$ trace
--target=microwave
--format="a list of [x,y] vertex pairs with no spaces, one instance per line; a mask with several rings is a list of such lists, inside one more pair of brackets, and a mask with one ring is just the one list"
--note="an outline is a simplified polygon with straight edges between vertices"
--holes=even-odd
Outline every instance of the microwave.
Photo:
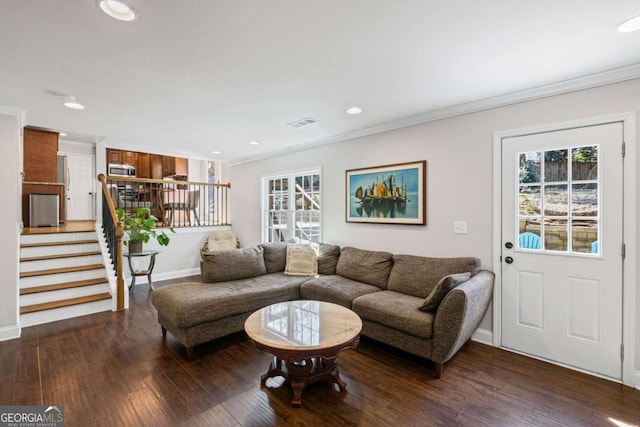
[[135,177],[136,175],[136,170],[134,166],[121,164],[108,164],[108,175],[112,176]]

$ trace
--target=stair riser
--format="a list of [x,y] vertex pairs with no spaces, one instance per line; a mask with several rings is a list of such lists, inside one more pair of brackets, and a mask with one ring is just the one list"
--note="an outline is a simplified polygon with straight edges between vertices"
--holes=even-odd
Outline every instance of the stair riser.
[[20,316],[20,323],[21,327],[26,327],[65,319],[111,310],[112,306],[111,300],[103,300],[66,307],[25,314]]
[[24,262],[20,262],[20,272],[31,272],[52,269],[69,267],[84,266],[104,263],[101,255],[92,255],[90,256],[81,256],[69,258],[55,259],[44,260]]
[[20,240],[21,244],[30,244],[44,242],[74,241],[87,240],[92,239],[96,239],[96,232],[95,231],[91,232],[65,233],[39,234],[28,234],[22,235]]
[[108,283],[101,284],[67,289],[44,292],[34,294],[24,295],[20,296],[20,303],[21,307],[36,304],[61,300],[90,295],[99,294],[105,292],[109,292],[109,287]]
[[20,258],[47,256],[65,254],[71,254],[87,252],[99,251],[100,249],[98,242],[93,244],[78,244],[70,245],[50,246],[26,248],[21,248],[20,253]]
[[20,279],[20,288],[25,288],[30,287],[78,281],[105,277],[105,269],[95,269],[86,271],[65,273],[41,276],[24,278]]

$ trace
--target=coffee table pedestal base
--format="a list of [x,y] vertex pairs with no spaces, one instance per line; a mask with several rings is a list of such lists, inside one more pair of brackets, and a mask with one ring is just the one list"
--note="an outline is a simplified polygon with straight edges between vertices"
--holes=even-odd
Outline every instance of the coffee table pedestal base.
[[267,379],[277,377],[283,377],[288,384],[292,387],[293,393],[291,404],[295,406],[301,406],[301,394],[309,385],[321,381],[337,384],[341,392],[345,390],[347,385],[340,377],[336,359],[339,352],[345,349],[352,349],[357,347],[359,343],[359,335],[352,340],[338,346],[322,350],[314,355],[298,355],[296,351],[286,350],[281,350],[265,346],[255,342],[256,349],[261,352],[268,352],[275,355],[267,372],[261,376],[261,387],[265,387]]

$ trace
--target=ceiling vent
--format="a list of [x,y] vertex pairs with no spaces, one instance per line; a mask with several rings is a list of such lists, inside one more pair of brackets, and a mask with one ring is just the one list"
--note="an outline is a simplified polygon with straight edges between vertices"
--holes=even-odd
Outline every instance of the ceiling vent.
[[287,126],[295,129],[299,129],[305,127],[317,124],[318,122],[317,120],[309,117],[303,119],[287,124]]

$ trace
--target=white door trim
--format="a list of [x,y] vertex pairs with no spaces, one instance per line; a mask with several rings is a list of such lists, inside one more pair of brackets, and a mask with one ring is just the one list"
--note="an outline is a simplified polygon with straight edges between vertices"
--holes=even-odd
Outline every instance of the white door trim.
[[501,166],[502,168],[501,147],[503,138],[519,136],[615,122],[623,122],[623,137],[626,144],[626,159],[624,173],[624,185],[623,232],[626,248],[623,276],[623,337],[624,353],[622,381],[625,385],[640,388],[640,384],[634,384],[638,378],[634,374],[636,320],[637,234],[637,198],[636,118],[635,112],[623,113],[551,124],[494,132],[493,141],[493,269],[496,274],[493,299],[493,345],[501,347],[501,260],[500,262],[502,240],[501,235],[502,213]]

